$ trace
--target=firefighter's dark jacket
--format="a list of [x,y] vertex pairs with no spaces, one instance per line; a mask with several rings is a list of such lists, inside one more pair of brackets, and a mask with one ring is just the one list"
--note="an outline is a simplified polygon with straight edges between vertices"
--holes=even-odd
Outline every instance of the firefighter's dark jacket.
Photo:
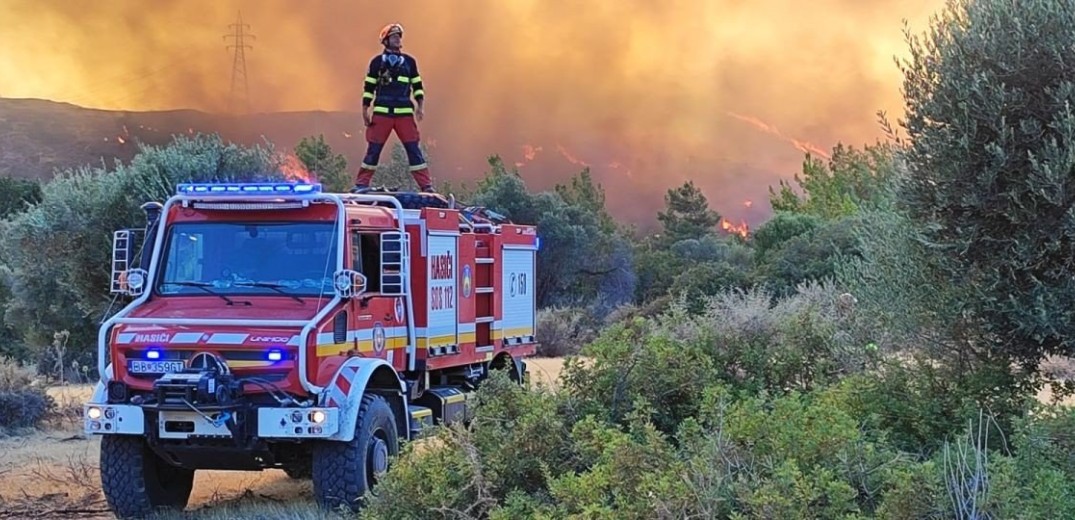
[[363,106],[367,107],[372,104],[374,113],[386,115],[405,115],[414,113],[414,105],[411,99],[412,91],[415,99],[422,99],[424,95],[423,85],[415,58],[405,53],[392,53],[386,52],[374,57],[370,62],[364,83]]

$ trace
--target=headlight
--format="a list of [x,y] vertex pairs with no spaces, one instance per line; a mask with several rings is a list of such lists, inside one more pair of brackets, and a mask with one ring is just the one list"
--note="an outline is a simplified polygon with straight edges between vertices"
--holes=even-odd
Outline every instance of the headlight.
[[102,410],[96,407],[92,407],[87,410],[87,415],[90,419],[95,420],[100,419],[102,415]]
[[316,410],[310,413],[309,418],[312,423],[319,424],[324,422],[327,417],[324,411]]

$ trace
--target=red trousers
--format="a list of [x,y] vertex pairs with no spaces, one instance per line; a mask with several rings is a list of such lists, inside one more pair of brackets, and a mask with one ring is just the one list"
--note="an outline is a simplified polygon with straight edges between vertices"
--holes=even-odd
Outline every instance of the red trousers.
[[355,185],[361,187],[368,187],[377,167],[383,147],[391,133],[395,131],[397,136],[403,144],[407,154],[411,173],[420,189],[427,191],[432,191],[432,183],[427,164],[419,147],[420,133],[413,115],[402,115],[390,116],[379,114],[373,114],[370,126],[366,128],[367,151],[360,170],[357,175]]

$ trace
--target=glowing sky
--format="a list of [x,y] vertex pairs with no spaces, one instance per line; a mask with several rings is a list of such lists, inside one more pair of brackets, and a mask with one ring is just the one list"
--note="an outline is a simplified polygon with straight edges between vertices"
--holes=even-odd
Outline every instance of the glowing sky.
[[[384,23],[398,20],[407,30],[404,50],[417,56],[429,100],[422,135],[435,143],[442,177],[472,178],[479,173],[457,169],[482,167],[485,157],[495,152],[520,167],[528,182],[543,188],[579,169],[568,162],[588,163],[608,190],[610,204],[627,216],[655,211],[666,188],[693,178],[717,210],[738,221],[768,213],[768,203],[745,204],[744,200],[765,201],[768,186],[797,172],[805,149],[828,151],[838,140],[858,146],[880,137],[875,112],[886,109],[893,121],[901,114],[900,77],[892,56],[905,54],[902,18],[920,33],[941,0],[810,0],[613,0],[580,2],[564,0],[482,0],[386,2],[310,1],[100,0],[91,2],[8,0],[0,4],[0,96],[43,98],[108,109],[141,110],[188,108],[216,111],[227,108],[233,60],[223,37],[240,9],[255,36],[246,58],[253,107],[258,111],[357,110],[365,65],[378,48],[377,32]],[[356,121],[354,147],[362,148],[360,123]],[[647,203],[631,204],[629,195],[642,193]]]

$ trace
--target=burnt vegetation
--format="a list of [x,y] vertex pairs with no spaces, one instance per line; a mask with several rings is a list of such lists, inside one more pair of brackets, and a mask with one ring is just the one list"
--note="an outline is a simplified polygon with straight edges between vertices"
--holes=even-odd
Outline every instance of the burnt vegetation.
[[[1074,414],[1071,408],[1035,399],[1046,384],[1061,398],[1072,389],[1065,360],[1072,355],[1075,254],[1075,83],[1075,9],[1063,2],[951,1],[923,36],[907,35],[912,54],[902,65],[907,114],[902,138],[880,117],[891,138],[860,148],[838,144],[827,162],[806,155],[801,173],[771,189],[772,218],[748,236],[722,232],[719,211],[692,182],[667,189],[656,234],[621,226],[606,210],[603,190],[585,170],[553,190],[534,192],[521,174],[493,155],[485,176],[472,186],[441,186],[469,205],[486,206],[517,222],[538,225],[542,243],[536,281],[542,355],[564,357],[564,372],[553,387],[515,385],[499,375],[479,390],[479,412],[469,427],[437,428],[428,442],[405,447],[361,514],[368,518],[1051,518],[1075,517]],[[110,231],[137,221],[139,203],[163,199],[177,182],[283,176],[271,148],[231,146],[214,136],[180,136],[165,145],[147,146],[129,164],[69,170],[46,183],[3,181],[0,257],[0,353],[30,364],[46,377],[72,379],[94,365],[96,325],[113,304],[106,296]],[[13,427],[34,425],[51,405],[21,379],[0,387],[0,410]],[[318,137],[301,141],[295,153],[315,175],[346,188],[347,163]],[[406,186],[404,159],[399,152],[382,173]],[[44,410],[8,412],[15,400]],[[10,378],[27,377],[26,369],[7,363]],[[68,337],[57,365],[56,332]]]

